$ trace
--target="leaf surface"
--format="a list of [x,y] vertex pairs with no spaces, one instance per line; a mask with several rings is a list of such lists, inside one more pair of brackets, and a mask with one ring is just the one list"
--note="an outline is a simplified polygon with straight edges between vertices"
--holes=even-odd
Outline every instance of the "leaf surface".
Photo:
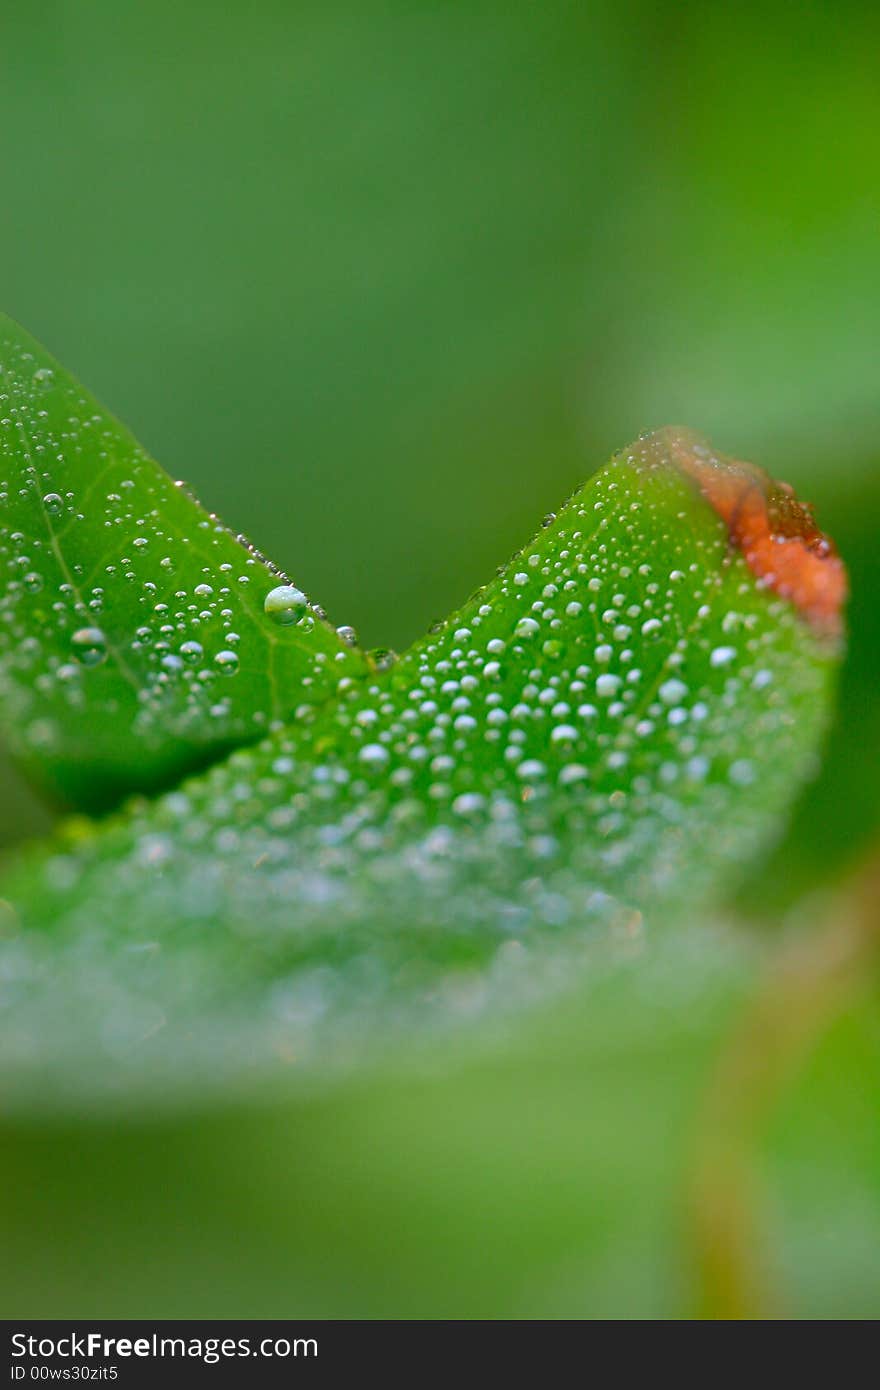
[[342,676],[365,676],[369,665],[327,622],[296,586],[200,506],[150,459],[135,441],[46,351],[9,319],[0,316],[0,559],[5,575],[0,594],[0,718],[6,743],[34,777],[70,804],[99,810],[134,790],[156,790],[240,744],[253,742],[280,721],[295,721],[298,709],[328,699]]
[[[86,1087],[130,1071],[203,1082],[293,1057],[308,1066],[354,1065],[373,1040],[390,1045],[530,1000],[615,943],[628,951],[717,897],[743,862],[774,836],[791,795],[814,768],[839,652],[828,605],[804,598],[792,549],[782,579],[757,562],[726,507],[733,488],[752,504],[759,488],[769,535],[774,535],[773,484],[753,469],[718,458],[692,436],[669,430],[644,439],[584,486],[488,586],[393,666],[363,682],[344,683],[338,699],[174,791],[99,828],[75,823],[67,838],[8,874],[3,892],[10,903],[3,1030],[8,1081],[44,1065],[82,1082],[81,1054],[104,1059],[87,1073]],[[799,546],[839,587],[840,565],[802,508],[774,544]]]

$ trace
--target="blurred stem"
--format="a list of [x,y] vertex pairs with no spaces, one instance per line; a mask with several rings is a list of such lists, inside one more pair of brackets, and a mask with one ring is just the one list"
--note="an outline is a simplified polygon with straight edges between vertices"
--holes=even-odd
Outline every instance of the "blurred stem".
[[762,1219],[763,1193],[759,1171],[759,1144],[773,1108],[836,1017],[871,983],[880,957],[880,854],[875,853],[834,901],[822,926],[807,939],[787,943],[772,959],[761,986],[723,1050],[714,1071],[700,1117],[688,1213],[697,1272],[697,1316],[708,1320],[765,1319],[786,1316],[784,1294],[774,1279]]

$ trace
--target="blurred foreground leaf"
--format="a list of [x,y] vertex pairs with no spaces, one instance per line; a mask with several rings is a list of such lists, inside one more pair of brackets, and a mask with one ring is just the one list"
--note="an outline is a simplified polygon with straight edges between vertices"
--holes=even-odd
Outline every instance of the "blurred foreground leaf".
[[[696,1195],[705,1192],[713,1122],[722,1114],[718,1144],[733,1135],[748,1178],[728,1213],[744,1217],[734,1278],[763,1316],[872,1318],[880,1307],[880,1138],[876,1100],[880,1076],[877,979],[865,970],[815,1018],[781,1072],[769,1032],[771,1085],[757,1090],[771,1100],[745,1134],[738,1126],[747,1092],[735,1088],[727,1117],[721,1080],[779,980],[773,943],[703,921],[694,929],[660,934],[645,951],[634,941],[613,966],[592,971],[572,992],[479,1047],[449,1044],[408,1066],[409,1051],[390,1069],[299,1095],[189,1104],[159,1117],[135,1097],[128,1113],[0,1117],[0,1181],[9,1197],[0,1210],[0,1299],[8,1317],[378,1317],[603,1318],[731,1316],[705,1266],[704,1227],[694,1222]],[[775,1014],[780,1022],[791,997],[786,991]],[[783,947],[786,960],[799,953],[793,939]]]

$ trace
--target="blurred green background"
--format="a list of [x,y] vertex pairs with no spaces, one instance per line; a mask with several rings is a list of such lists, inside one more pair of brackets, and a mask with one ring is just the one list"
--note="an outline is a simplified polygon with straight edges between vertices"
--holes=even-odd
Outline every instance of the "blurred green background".
[[[870,3],[691,4],[361,0],[351,4],[260,0],[226,7],[200,0],[121,5],[111,0],[5,0],[0,17],[0,271],[3,305],[97,392],[169,470],[293,575],[337,622],[352,622],[366,644],[402,647],[491,573],[584,476],[644,428],[683,422],[794,483],[838,542],[853,573],[852,642],[829,759],[757,895],[786,903],[848,862],[876,830],[880,711],[880,549],[873,538],[880,493],[880,83],[880,11]],[[7,843],[47,823],[25,786],[4,767],[0,838]],[[559,1116],[576,1103],[557,1074]]]

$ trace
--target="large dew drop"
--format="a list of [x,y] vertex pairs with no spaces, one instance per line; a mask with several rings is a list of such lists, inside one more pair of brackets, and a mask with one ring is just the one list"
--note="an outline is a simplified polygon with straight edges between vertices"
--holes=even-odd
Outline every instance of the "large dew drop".
[[84,627],[74,632],[71,638],[71,646],[76,660],[82,665],[88,667],[95,667],[104,662],[107,656],[107,643],[105,635],[101,629],[96,627]]
[[264,611],[274,622],[284,626],[296,623],[304,614],[309,604],[304,593],[294,586],[288,585],[278,585],[266,595],[264,602]]
[[238,654],[230,650],[222,650],[215,655],[214,660],[214,666],[222,675],[229,676],[236,674],[240,664]]

